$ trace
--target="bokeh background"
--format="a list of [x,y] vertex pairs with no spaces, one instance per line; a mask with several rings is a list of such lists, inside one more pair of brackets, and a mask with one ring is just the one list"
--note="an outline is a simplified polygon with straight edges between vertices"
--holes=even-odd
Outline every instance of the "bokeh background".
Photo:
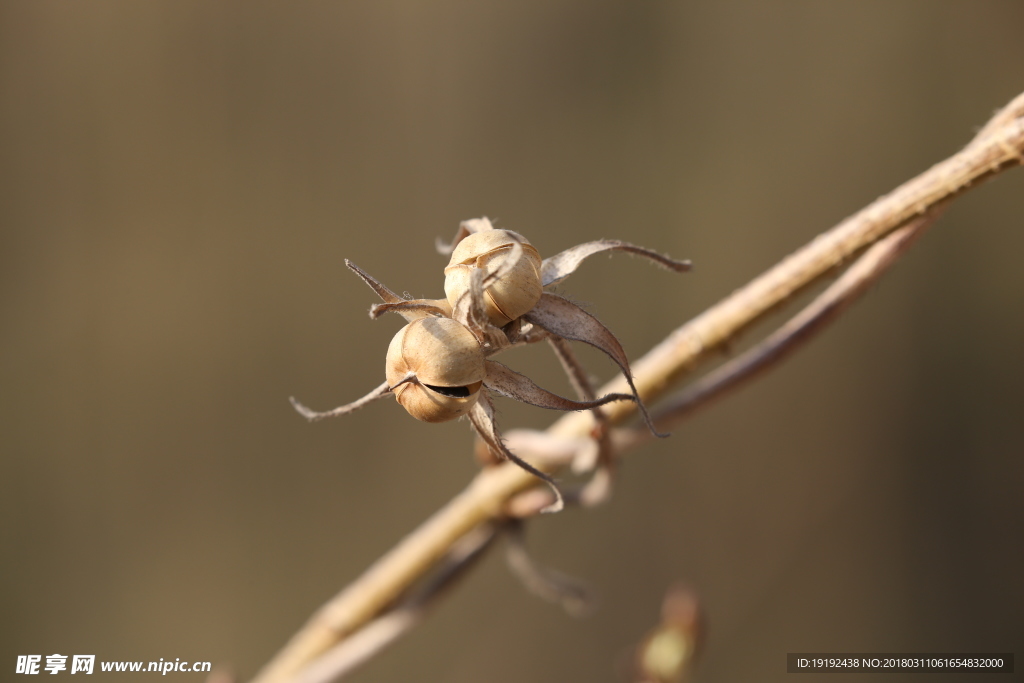
[[[400,320],[366,318],[373,294],[342,266],[351,258],[401,293],[440,296],[444,261],[431,246],[467,218],[485,215],[526,235],[546,256],[588,239],[621,238],[695,261],[695,272],[678,277],[625,257],[591,261],[561,288],[615,329],[633,356],[842,218],[954,151],[999,107],[1024,88],[1024,3],[1004,1],[630,3],[571,0],[515,2],[10,2],[0,4],[0,355],[2,454],[2,665],[10,673],[17,654],[96,654],[99,660],[211,659],[250,677],[316,608],[463,486],[476,470],[466,424],[422,425],[386,401],[338,421],[308,425],[286,403],[291,394],[320,409],[351,401],[382,381],[384,351]],[[822,338],[774,373],[686,423],[627,462],[613,502],[595,511],[569,511],[531,525],[530,545],[538,560],[592,582],[603,598],[597,614],[579,621],[526,594],[495,553],[421,628],[352,677],[358,681],[624,681],[632,647],[655,622],[664,589],[681,578],[700,594],[710,625],[698,681],[783,680],[787,651],[1020,651],[1024,626],[1024,367],[1023,170],[964,196],[881,284]],[[556,390],[568,390],[546,349],[527,349],[502,359]],[[551,414],[502,402],[504,425],[544,427]],[[584,355],[602,379],[615,370],[597,355]]]

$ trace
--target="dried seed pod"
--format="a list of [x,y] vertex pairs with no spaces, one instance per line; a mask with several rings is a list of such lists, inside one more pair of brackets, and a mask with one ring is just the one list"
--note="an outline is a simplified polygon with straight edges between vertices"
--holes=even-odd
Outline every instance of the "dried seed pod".
[[386,378],[399,403],[414,417],[425,422],[442,422],[454,419],[466,414],[478,399],[486,371],[484,353],[473,334],[462,324],[449,318],[425,317],[414,321],[400,330],[389,344],[386,362]]
[[[445,294],[450,305],[455,309],[460,300],[469,295],[473,269],[482,269],[486,274],[507,268],[506,274],[488,284],[484,291],[484,308],[488,320],[497,327],[502,327],[526,313],[537,303],[542,293],[542,286],[540,273],[542,261],[538,252],[525,238],[511,231],[491,229],[469,235],[457,243],[445,272]],[[506,264],[505,260],[512,257],[516,242],[522,245],[521,255],[515,264]]]

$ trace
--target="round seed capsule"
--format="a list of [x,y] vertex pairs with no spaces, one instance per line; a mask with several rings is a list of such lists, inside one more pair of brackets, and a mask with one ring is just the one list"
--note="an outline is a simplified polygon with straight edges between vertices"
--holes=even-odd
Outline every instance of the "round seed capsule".
[[523,246],[522,256],[505,275],[488,285],[484,293],[484,305],[486,316],[493,325],[501,327],[530,311],[540,299],[542,292],[540,272],[542,261],[538,252],[526,239],[516,233],[505,230],[487,230],[466,236],[453,251],[449,265],[445,270],[445,291],[448,302],[454,309],[461,298],[468,295],[473,268],[480,268],[491,274],[506,265],[504,261],[509,258],[517,241]]
[[[484,353],[473,334],[462,324],[450,318],[430,317],[417,320],[407,325],[396,334],[389,345],[386,361],[386,380],[393,387],[397,400],[413,417],[426,422],[442,422],[455,419],[468,412],[477,399],[486,373]],[[394,386],[409,377],[411,372],[416,379]]]

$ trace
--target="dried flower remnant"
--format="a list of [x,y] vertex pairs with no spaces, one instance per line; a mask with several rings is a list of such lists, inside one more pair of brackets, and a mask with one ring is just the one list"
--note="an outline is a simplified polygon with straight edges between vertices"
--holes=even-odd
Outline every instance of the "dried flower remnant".
[[[617,240],[601,240],[580,244],[542,261],[535,248],[518,233],[494,228],[489,218],[480,218],[462,222],[451,244],[437,243],[438,252],[451,255],[449,266],[445,269],[447,302],[457,319],[463,319],[471,328],[480,321],[464,320],[468,316],[459,309],[473,299],[470,290],[474,282],[480,287],[487,319],[483,327],[502,327],[513,344],[524,323],[559,338],[586,343],[604,352],[618,365],[630,387],[643,417],[653,434],[664,436],[656,431],[633,382],[627,356],[613,333],[593,316],[563,297],[542,290],[546,287],[561,282],[575,271],[586,258],[602,252],[621,251],[645,257],[677,273],[691,269],[691,262],[675,260],[648,249]],[[545,335],[535,333],[528,341],[538,341]]]
[[[409,323],[394,336],[386,356],[386,382],[355,402],[324,412],[314,411],[291,399],[297,411],[311,421],[346,414],[387,395],[393,395],[412,417],[428,422],[443,422],[466,416],[485,444],[497,457],[508,459],[546,482],[555,493],[555,502],[543,511],[553,512],[563,507],[563,497],[551,477],[513,454],[505,445],[497,426],[490,392],[540,407],[564,411],[594,409],[614,400],[634,400],[654,432],[632,381],[626,356],[616,338],[597,319],[563,298],[543,291],[543,287],[569,276],[587,256],[607,250],[625,250],[644,255],[678,271],[690,266],[622,242],[605,241],[583,244],[543,262],[534,247],[515,232],[494,229],[486,218],[463,222],[450,250],[454,253],[446,270],[445,299],[403,299],[353,263],[345,262],[385,302],[371,307],[372,319],[390,311],[401,315]],[[487,358],[516,344],[535,342],[552,337],[581,341],[597,347],[613,359],[625,375],[633,392],[575,401],[547,391],[525,376]]]
[[[505,446],[497,426],[489,391],[540,407],[558,410],[582,410],[595,408],[615,400],[633,400],[632,396],[624,394],[609,394],[593,401],[573,401],[543,389],[526,377],[486,357],[503,349],[509,345],[486,345],[461,322],[445,316],[448,311],[442,302],[428,300],[406,301],[353,264],[345,262],[386,301],[371,310],[375,318],[385,311],[398,312],[410,322],[397,333],[389,346],[386,361],[386,382],[355,402],[324,412],[314,411],[291,399],[297,411],[311,421],[347,414],[387,395],[394,395],[410,415],[425,422],[445,422],[467,415],[474,428],[495,455],[510,460],[549,484],[557,499],[545,512],[553,512],[562,509],[564,499],[551,477],[518,457]],[[481,299],[476,299],[474,320],[483,317]]]

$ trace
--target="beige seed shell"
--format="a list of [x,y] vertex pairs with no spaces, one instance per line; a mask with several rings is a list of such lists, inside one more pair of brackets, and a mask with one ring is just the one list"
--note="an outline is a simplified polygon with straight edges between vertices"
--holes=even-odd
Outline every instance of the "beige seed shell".
[[449,266],[460,264],[471,264],[479,257],[491,251],[505,247],[509,247],[518,240],[527,252],[532,251],[537,260],[538,269],[540,264],[539,254],[529,241],[521,235],[512,231],[493,229],[472,234],[463,239],[455,248],[450,259]]
[[445,270],[445,293],[450,304],[455,307],[458,301],[468,294],[472,268],[480,268],[492,272],[498,270],[511,252],[516,241],[522,243],[523,255],[509,273],[487,287],[484,294],[485,313],[492,324],[500,328],[531,310],[539,300],[543,291],[540,277],[541,259],[539,253],[526,239],[511,231],[491,230],[470,235],[459,243],[452,255],[450,264]]
[[[409,372],[415,373],[417,381],[403,384],[395,389],[396,399],[413,417],[428,422],[442,422],[454,419],[468,412],[479,396],[479,390],[486,373],[484,354],[473,334],[459,322],[446,318],[431,317],[417,320],[402,328],[395,336],[389,345],[386,362],[386,377],[389,385],[393,386],[405,378]],[[423,385],[446,387],[469,387],[471,394],[467,397],[452,397],[434,391]]]

